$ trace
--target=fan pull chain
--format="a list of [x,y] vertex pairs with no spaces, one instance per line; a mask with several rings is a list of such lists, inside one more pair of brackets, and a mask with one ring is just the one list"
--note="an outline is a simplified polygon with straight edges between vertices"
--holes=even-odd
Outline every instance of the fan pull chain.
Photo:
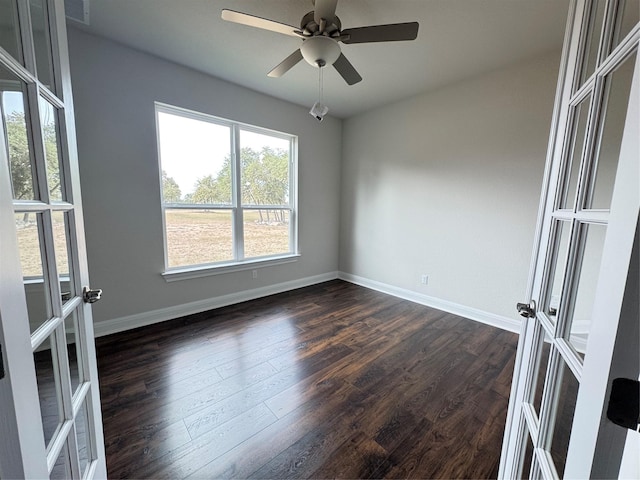
[[318,100],[322,105],[323,101],[323,67],[319,66],[319,87]]

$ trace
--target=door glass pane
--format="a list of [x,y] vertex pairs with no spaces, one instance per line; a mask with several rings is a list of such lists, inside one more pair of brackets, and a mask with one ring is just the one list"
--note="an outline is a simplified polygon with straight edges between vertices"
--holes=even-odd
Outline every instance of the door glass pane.
[[78,455],[80,463],[80,471],[82,476],[85,472],[86,468],[92,459],[91,451],[93,451],[89,442],[91,437],[88,432],[88,426],[90,425],[88,413],[88,403],[89,397],[87,396],[83,402],[77,414],[75,421]]
[[597,282],[599,274],[606,231],[606,225],[591,224],[583,226],[582,239],[583,243],[582,258],[577,271],[578,278],[574,288],[570,325],[569,342],[583,358],[590,329],[593,304],[596,292]]
[[583,58],[583,66],[580,86],[594,73],[597,62],[598,51],[602,29],[606,4],[606,0],[596,0],[591,3],[593,3],[590,20],[589,37],[588,35]]
[[30,136],[26,124],[27,116],[26,89],[26,85],[0,64],[0,108],[2,115],[2,131],[6,132],[6,142],[8,149],[9,169],[10,167],[13,195],[13,199],[24,200],[35,200],[31,157]]
[[55,464],[54,465],[50,474],[50,480],[63,480],[73,478],[71,477],[70,458],[68,452],[68,448],[67,443],[65,443]]
[[601,125],[601,139],[596,164],[596,168],[590,183],[592,189],[591,196],[591,201],[587,203],[587,208],[600,209],[609,209],[615,180],[627,111],[632,80],[637,55],[634,54],[612,73],[607,80],[608,93],[605,116]]
[[572,138],[573,142],[570,142],[571,147],[567,154],[567,161],[565,162],[564,173],[565,185],[559,209],[572,209],[574,208],[582,156],[583,152],[591,99],[591,95],[589,95],[579,104],[573,108],[573,122],[574,128]]
[[57,117],[57,112],[54,106],[44,99],[40,97],[39,104],[43,138],[45,150],[48,189],[50,197],[50,201],[63,201],[60,167],[60,161],[61,157],[59,147]]
[[532,387],[531,392],[531,401],[539,420],[540,416],[540,411],[544,387],[550,355],[550,343],[544,342],[540,351],[540,359],[537,374],[534,378],[535,382]]
[[557,395],[557,410],[550,450],[555,466],[560,478],[563,477],[576,403],[579,385],[578,381],[564,361],[560,357],[559,362],[559,374],[557,378],[558,386]]
[[67,349],[69,364],[72,393],[75,393],[83,378],[81,359],[81,347],[79,341],[79,335],[76,312],[75,311],[65,319],[65,334],[67,345]]
[[29,0],[31,18],[33,34],[33,39],[36,58],[37,75],[38,79],[52,91],[53,79],[52,66],[51,62],[52,54],[46,7],[46,0]]
[[167,239],[167,259],[169,268],[182,266],[203,264],[233,260],[233,233],[232,214],[230,210],[178,209],[165,209],[165,220]]
[[41,227],[42,223],[41,214],[33,213],[16,213],[15,218],[19,251],[29,318],[30,329],[32,333],[47,320],[51,317],[51,309],[46,295],[47,283],[46,275],[44,275],[43,248],[41,241]]
[[52,220],[56,263],[62,297],[63,304],[70,300],[76,294],[73,290],[74,282],[71,282],[69,265],[70,261],[70,240],[68,236],[69,229],[68,220],[68,214],[61,212],[52,212]]
[[246,258],[288,253],[290,252],[289,231],[289,212],[285,210],[271,210],[262,209],[258,210],[244,210],[243,214],[244,222],[244,245]]
[[242,205],[277,205],[286,206],[289,202],[289,158],[290,140],[279,138],[244,130],[240,130],[242,201]]
[[159,152],[162,176],[163,203],[186,203],[232,205],[231,159],[231,129],[227,126],[217,124],[176,114],[159,111],[157,115]]
[[618,30],[614,38],[613,48],[615,48],[627,35],[631,30],[640,20],[640,0],[620,0],[617,23],[618,21]]
[[62,422],[63,417],[59,395],[59,381],[58,376],[54,371],[54,357],[52,347],[53,337],[48,337],[38,348],[34,354],[34,358],[38,390],[45,442],[47,446],[53,437],[57,429]]
[[534,458],[534,448],[531,437],[528,427],[526,429],[526,446],[524,456],[522,475],[522,479],[530,479],[531,475]]
[[20,51],[18,37],[19,39],[16,6],[15,0],[0,0],[0,23],[0,47],[4,48],[14,59],[21,61],[22,57]]
[[571,236],[571,221],[557,220],[554,225],[554,230],[555,240],[547,277],[548,279],[548,289],[545,301],[545,306],[544,311],[552,321],[556,320],[560,303],[561,296]]

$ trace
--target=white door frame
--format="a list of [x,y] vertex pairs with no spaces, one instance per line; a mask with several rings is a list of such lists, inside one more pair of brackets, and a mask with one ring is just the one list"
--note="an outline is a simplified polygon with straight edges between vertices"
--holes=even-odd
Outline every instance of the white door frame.
[[[608,225],[596,297],[592,315],[592,324],[587,346],[588,352],[583,365],[569,365],[578,376],[580,384],[566,466],[564,474],[567,478],[588,478],[594,470],[603,471],[597,463],[603,459],[595,450],[601,436],[600,425],[606,408],[607,388],[610,382],[610,371],[617,330],[638,219],[640,190],[634,179],[639,179],[638,143],[639,117],[640,60],[637,56],[618,170],[618,176],[611,204],[611,215],[603,210],[603,219]],[[569,119],[570,98],[578,96],[573,91],[582,58],[580,39],[585,34],[580,25],[594,3],[587,0],[573,0],[570,7],[551,131],[535,240],[534,252],[527,290],[527,299],[539,302],[545,278],[543,274],[551,227],[550,219],[562,167],[563,153]],[[526,436],[525,414],[531,414],[522,407],[530,386],[526,380],[536,371],[535,356],[530,357],[540,340],[539,320],[529,319],[522,326],[515,366],[500,467],[499,478],[514,478],[522,475],[519,468],[524,452]],[[633,48],[637,49],[640,33],[640,27],[636,24],[624,43],[619,45],[609,59],[600,66],[600,73],[604,76],[608,65],[614,65]],[[606,3],[607,12],[614,17],[618,3],[612,0]],[[542,477],[553,477],[556,473],[543,467]],[[610,20],[605,28],[614,29]]]
[[[29,143],[32,165],[39,174],[34,179],[35,200],[19,201],[12,199],[11,177],[4,132],[0,132],[0,287],[0,340],[6,377],[0,380],[0,478],[48,478],[57,461],[58,452],[69,450],[68,474],[78,478],[107,478],[91,305],[83,302],[83,286],[89,286],[79,174],[64,8],[64,0],[43,0],[40,13],[48,31],[52,59],[51,88],[42,83],[36,70],[31,18],[33,4],[32,0],[16,0],[20,47],[24,55],[24,64],[0,48],[0,63],[26,85],[26,97],[29,103],[27,128],[32,128],[34,142]],[[47,320],[32,335],[29,324],[29,315],[19,256],[15,212],[39,212],[44,220],[42,225],[45,268],[41,288],[52,298]],[[33,351],[45,339],[50,342],[56,386],[60,388],[58,400],[63,415],[47,450],[45,446]],[[47,101],[56,120],[60,175],[64,180],[59,188],[65,193],[64,201],[52,202],[48,192],[44,147],[41,132],[40,101]],[[63,306],[60,294],[60,280],[67,280],[66,273],[57,272],[51,220],[53,212],[66,214],[64,226],[72,296]],[[75,335],[78,370],[78,386],[72,386],[67,355],[68,334]],[[84,442],[83,461],[79,460],[76,420],[84,417],[82,434]],[[83,462],[87,467],[80,471]]]
[[[12,206],[11,189],[4,135],[0,135],[0,252],[4,252],[0,256],[0,341],[6,377],[0,381],[0,451],[7,453],[0,458],[0,478],[41,478],[48,477],[45,448],[42,436],[42,422],[40,416],[32,414],[40,410],[34,372],[35,368],[31,345],[25,293],[19,259],[5,253],[18,251],[18,247],[15,229],[1,228],[1,226],[15,224],[15,216]],[[30,445],[29,451],[37,450],[36,461],[25,462],[27,458],[31,458],[30,452],[24,451],[26,445]],[[14,408],[18,404],[25,408]],[[28,376],[26,382],[23,374]]]

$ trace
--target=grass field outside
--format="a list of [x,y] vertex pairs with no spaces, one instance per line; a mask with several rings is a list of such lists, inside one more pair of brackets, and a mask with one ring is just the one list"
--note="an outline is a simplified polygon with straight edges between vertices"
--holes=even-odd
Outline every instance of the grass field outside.
[[[231,211],[225,210],[193,210],[178,209],[164,211],[167,234],[168,268],[228,261],[233,261],[233,245],[232,234],[233,224]],[[287,216],[284,222],[266,221],[266,214],[261,218],[258,210],[245,210],[244,215],[244,242],[245,258],[249,258],[286,253],[290,252],[289,243],[289,224]]]
[[[37,278],[43,276],[43,260],[42,262],[38,225],[41,220],[40,214],[30,214],[26,215],[22,213],[15,215],[17,231],[17,236],[20,253],[20,261],[24,278]],[[54,245],[58,274],[62,276],[68,276],[69,269],[68,264],[68,256],[66,231],[64,217],[62,212],[54,212],[52,218]]]
[[[167,232],[168,262],[170,268],[219,262],[233,260],[232,235],[232,216],[230,211],[195,210],[166,210],[165,220]],[[268,222],[264,211],[262,219],[258,210],[246,210],[244,216],[244,236],[245,258],[289,253],[289,232],[288,211],[284,221],[273,221],[273,214]],[[39,215],[30,214],[25,218],[24,214],[16,214],[16,224],[22,271],[25,278],[42,277],[43,273],[38,230]],[[53,224],[55,253],[59,274],[64,275],[68,274],[68,260],[64,219],[61,213],[55,212],[52,218]]]

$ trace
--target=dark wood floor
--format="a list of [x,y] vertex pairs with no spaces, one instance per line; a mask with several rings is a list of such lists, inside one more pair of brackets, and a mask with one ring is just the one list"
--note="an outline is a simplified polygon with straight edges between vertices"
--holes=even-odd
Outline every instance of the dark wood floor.
[[110,478],[487,478],[496,477],[517,339],[514,334],[344,282],[334,281],[102,338],[97,340],[108,472]]

